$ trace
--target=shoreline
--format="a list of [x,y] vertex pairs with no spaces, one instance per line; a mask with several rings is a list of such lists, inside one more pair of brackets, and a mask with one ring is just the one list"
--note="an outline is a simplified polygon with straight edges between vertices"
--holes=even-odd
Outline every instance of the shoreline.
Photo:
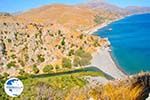
[[149,14],[150,14],[150,13],[139,13],[137,14],[130,14],[123,16],[120,17],[116,19],[106,22],[103,23],[99,25],[97,25],[86,31],[83,32],[90,35],[92,35],[97,31],[100,29],[104,28],[105,27],[114,22],[124,19],[124,18],[136,15]]
[[97,52],[93,53],[93,59],[91,61],[91,65],[90,65],[87,67],[94,66],[101,70],[107,74],[111,76],[115,79],[120,79],[124,78],[128,76],[126,73],[124,73],[123,69],[122,69],[118,66],[114,60],[111,55],[110,49],[108,46],[107,48],[105,47],[103,48],[98,48]]
[[[106,73],[106,74],[110,75],[116,79],[120,79],[128,76],[127,72],[124,71],[115,60],[112,55],[111,48],[109,47],[106,48],[106,47],[102,48],[99,48],[96,53],[93,54],[93,59],[92,59],[90,67],[91,66],[95,66]],[[105,27],[114,22],[118,21],[127,17],[129,16],[124,16],[126,17],[121,17],[117,19],[107,22],[106,22],[91,29],[85,32],[86,33],[90,35],[94,35],[95,32]],[[109,39],[108,41],[107,39],[109,45],[110,42]],[[104,66],[108,67],[109,68],[105,68]],[[105,54],[102,54],[103,53]]]
[[97,25],[90,29],[86,31],[83,32],[86,34],[93,35],[94,33],[100,29],[104,28],[105,27],[114,22],[118,21],[127,17],[129,16],[123,16],[125,17],[121,17],[107,22],[105,22],[99,25]]
[[115,60],[112,54],[113,53],[109,51],[110,55],[116,66],[119,70],[127,76],[129,75],[124,69],[119,66],[119,65]]

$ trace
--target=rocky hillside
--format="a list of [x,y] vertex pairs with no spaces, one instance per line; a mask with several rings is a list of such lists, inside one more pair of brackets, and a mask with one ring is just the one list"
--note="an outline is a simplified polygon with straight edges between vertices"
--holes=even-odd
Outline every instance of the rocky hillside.
[[57,68],[63,70],[70,68],[74,68],[86,65],[90,63],[91,57],[92,52],[96,51],[99,47],[107,45],[107,41],[96,36],[88,35],[83,32],[83,30],[86,30],[94,26],[113,19],[117,17],[113,14],[111,18],[107,18],[105,15],[109,16],[107,13],[104,15],[105,19],[102,19],[97,12],[86,7],[71,6],[65,5],[49,5],[39,8],[30,10],[21,14],[12,16],[0,16],[0,30],[1,34],[0,39],[0,48],[1,52],[0,53],[1,57],[0,61],[1,65],[0,70],[2,73],[6,72],[12,75],[18,75],[22,70],[28,73],[34,73],[33,69],[37,69],[39,73],[43,73],[44,66],[48,66],[52,65],[51,71],[56,72]]
[[[69,29],[69,31],[73,31],[82,32],[83,30],[87,30],[87,29],[91,28],[97,24],[96,19],[98,15],[99,16],[104,17],[98,20],[101,20],[101,22],[97,23],[100,24],[108,20],[109,20],[113,19],[117,17],[116,15],[112,13],[111,16],[109,12],[105,11],[102,10],[98,12],[88,7],[84,6],[76,6],[62,5],[56,4],[58,5],[49,5],[28,11],[17,16],[18,18],[23,19],[26,21],[24,22],[41,23],[42,23],[47,26],[52,25],[57,28],[57,25],[61,25],[63,28],[64,29]],[[110,16],[112,17],[107,17]]]
[[[0,30],[1,34],[0,39],[0,51],[1,58],[0,58],[1,72],[7,72],[13,75],[17,75],[20,69],[24,69],[25,72],[32,73],[32,66],[36,66],[36,68],[40,69],[39,73],[42,73],[43,66],[49,65],[51,64],[55,66],[57,65],[61,66],[64,56],[69,61],[69,65],[73,66],[74,60],[80,63],[80,59],[83,64],[75,64],[81,66],[85,65],[86,60],[88,60],[88,65],[90,59],[83,59],[75,56],[75,52],[82,50],[82,52],[91,54],[96,51],[98,47],[105,46],[107,45],[107,41],[105,39],[101,39],[95,36],[88,35],[84,33],[86,31],[94,27],[118,18],[127,14],[138,13],[143,11],[148,12],[149,8],[131,7],[125,9],[103,2],[96,2],[89,3],[84,5],[76,5],[74,6],[57,4],[53,5],[49,5],[38,8],[32,9],[28,11],[16,15],[11,15],[7,13],[0,13]],[[56,72],[55,67],[51,69]],[[18,71],[15,69],[19,69]]]

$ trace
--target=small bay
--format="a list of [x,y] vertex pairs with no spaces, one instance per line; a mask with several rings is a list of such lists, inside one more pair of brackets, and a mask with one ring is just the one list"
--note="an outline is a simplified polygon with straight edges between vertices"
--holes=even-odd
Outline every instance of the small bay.
[[134,74],[143,71],[150,71],[150,14],[141,14],[139,15],[134,15],[126,17],[125,18],[118,21],[114,22],[103,28],[98,30],[98,31],[95,33],[101,37],[107,37],[111,43],[112,55],[115,61],[123,70],[129,74]]

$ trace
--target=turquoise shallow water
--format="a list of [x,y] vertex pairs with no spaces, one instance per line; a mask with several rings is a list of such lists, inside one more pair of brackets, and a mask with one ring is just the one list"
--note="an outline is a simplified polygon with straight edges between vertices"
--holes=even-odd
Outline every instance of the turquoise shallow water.
[[102,37],[108,37],[109,41],[111,42],[112,50],[112,55],[116,62],[123,70],[129,74],[134,74],[143,71],[150,71],[150,14],[143,14],[139,15],[135,15],[127,17],[118,21],[114,22],[103,28],[97,31],[96,34],[97,34]]

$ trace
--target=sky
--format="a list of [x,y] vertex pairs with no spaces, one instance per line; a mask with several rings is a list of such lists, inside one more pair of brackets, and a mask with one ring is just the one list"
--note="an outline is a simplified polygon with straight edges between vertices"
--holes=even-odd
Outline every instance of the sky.
[[[87,2],[89,0],[0,0],[0,12],[7,12],[12,13],[16,12],[25,11],[29,9],[38,7],[48,4],[58,3],[69,4],[73,5],[74,4],[78,4]],[[150,0],[105,0],[108,2],[112,4],[113,4],[117,5],[121,7],[132,6],[149,6],[150,8]],[[94,1],[96,0],[92,0]]]

